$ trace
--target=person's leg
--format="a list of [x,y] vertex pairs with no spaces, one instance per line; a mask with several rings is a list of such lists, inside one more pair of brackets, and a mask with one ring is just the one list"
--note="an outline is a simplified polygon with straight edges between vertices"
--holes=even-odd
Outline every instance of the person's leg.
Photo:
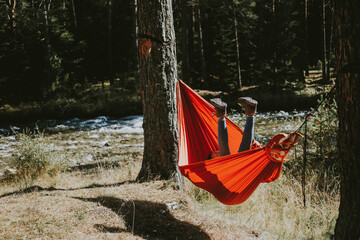
[[225,156],[230,154],[230,152],[228,142],[228,134],[226,124],[226,119],[223,117],[218,119],[218,136],[219,154],[221,156]]
[[255,115],[258,102],[255,100],[251,98],[247,97],[243,97],[238,99],[239,103],[242,104],[242,105],[245,110],[246,117],[246,121],[244,129],[243,136],[238,152],[249,150],[253,142],[254,136],[254,115]]
[[224,102],[219,98],[215,98],[210,100],[211,104],[215,107],[216,113],[217,118],[218,116],[218,135],[219,155],[221,156],[225,156],[230,154],[230,152],[228,142],[228,135],[225,116],[226,114],[226,110],[227,104]]
[[254,135],[254,116],[247,116],[243,134],[243,136],[238,152],[249,150],[253,141]]

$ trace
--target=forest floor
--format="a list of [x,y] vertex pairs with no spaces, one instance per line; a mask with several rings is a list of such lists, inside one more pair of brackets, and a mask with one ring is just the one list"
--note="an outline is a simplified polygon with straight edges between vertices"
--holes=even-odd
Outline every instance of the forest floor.
[[339,202],[338,187],[334,190],[318,191],[310,181],[307,186],[307,208],[303,207],[300,182],[284,174],[276,182],[269,184],[261,184],[255,192],[245,203],[234,206],[226,206],[218,202],[208,193],[195,187],[186,180],[184,190],[174,190],[174,182],[161,180],[142,183],[134,181],[141,165],[142,155],[138,156],[119,167],[105,167],[99,166],[90,170],[63,172],[53,178],[44,177],[36,181],[33,186],[20,190],[17,184],[2,184],[0,191],[0,239],[130,239],[144,239],[185,240],[190,239],[201,240],[205,239],[224,240],[253,239],[329,239],[334,229]]
[[42,179],[36,182],[36,186],[31,187],[21,191],[14,185],[2,186],[0,198],[0,239],[170,239],[197,239],[271,239],[270,235],[257,233],[237,223],[216,217],[202,211],[199,203],[185,190],[175,190],[173,183],[166,181],[154,181],[142,183],[135,182],[134,179],[142,161],[139,155],[129,174],[126,167],[113,169],[97,168],[93,171],[87,173],[78,171],[62,173],[53,179]]

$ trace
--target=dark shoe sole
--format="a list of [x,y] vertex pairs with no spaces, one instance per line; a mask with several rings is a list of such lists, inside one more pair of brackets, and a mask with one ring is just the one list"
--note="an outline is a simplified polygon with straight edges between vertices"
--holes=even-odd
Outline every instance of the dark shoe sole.
[[212,98],[214,99],[210,99],[210,103],[214,106],[221,109],[225,109],[227,106],[228,105],[219,98]]
[[247,104],[251,106],[257,106],[258,102],[255,100],[249,97],[240,97],[239,99],[238,97],[238,102],[241,104]]

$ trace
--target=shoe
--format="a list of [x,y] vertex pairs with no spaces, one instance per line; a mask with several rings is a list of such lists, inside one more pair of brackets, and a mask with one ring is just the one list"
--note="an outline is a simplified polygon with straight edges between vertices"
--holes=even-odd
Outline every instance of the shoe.
[[210,99],[210,103],[215,107],[216,112],[216,116],[220,118],[220,117],[224,117],[226,113],[227,104],[224,102],[219,98],[212,98],[214,99]]
[[251,116],[255,115],[257,107],[258,102],[255,100],[249,97],[240,97],[238,100],[239,103],[241,104],[245,111],[245,113],[247,116]]

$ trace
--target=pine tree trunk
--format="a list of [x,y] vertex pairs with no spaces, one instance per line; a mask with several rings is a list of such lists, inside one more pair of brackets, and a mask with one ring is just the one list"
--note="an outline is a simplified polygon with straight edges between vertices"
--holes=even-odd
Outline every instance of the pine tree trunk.
[[[309,76],[309,54],[308,43],[309,39],[308,22],[308,0],[305,0],[304,3],[304,22],[305,30],[304,47],[304,53],[305,57],[304,61],[305,75],[308,76]],[[305,82],[305,77],[304,80]]]
[[107,27],[108,43],[108,78],[110,82],[110,85],[113,86],[114,80],[113,75],[112,64],[112,2],[111,0],[107,0],[107,21],[108,29]]
[[8,5],[8,11],[9,23],[11,31],[13,31],[15,27],[15,12],[16,4],[16,0],[6,0],[6,4]]
[[182,79],[184,82],[188,82],[190,77],[190,72],[189,51],[189,21],[188,8],[188,4],[187,0],[181,0],[181,7],[180,5],[181,11],[181,32],[182,62],[181,68],[182,72]]
[[333,9],[331,1],[330,12],[330,17],[329,15],[328,19],[331,19],[330,31],[329,38],[329,42],[327,52],[327,68],[328,80],[330,83],[331,75],[331,69],[332,61],[331,54],[333,51],[333,38],[334,24]]
[[195,61],[194,63],[195,57],[195,45],[194,40],[195,40],[194,36],[195,30],[195,14],[194,5],[191,5],[191,10],[190,23],[188,35],[188,51],[189,55],[190,75],[190,81],[194,79],[193,72],[194,74],[194,69]]
[[74,28],[77,29],[77,23],[76,10],[74,0],[71,0],[72,9],[73,17],[74,24]]
[[138,13],[137,6],[137,0],[133,0],[133,6],[132,4],[133,10],[133,26],[132,30],[133,40],[133,46],[135,58],[134,67],[136,71],[136,78],[138,78],[138,73],[139,67],[138,60],[139,58],[138,53],[139,55],[138,48],[139,44],[138,43],[138,28],[137,17]]
[[238,77],[239,89],[243,88],[242,87],[241,71],[240,60],[240,55],[239,42],[237,26],[238,26],[237,22],[236,13],[236,6],[234,2],[233,5],[233,19],[234,29],[235,39],[236,47],[237,65],[237,73]]
[[44,0],[43,4],[44,24],[44,37],[45,47],[44,45],[45,51],[46,71],[44,71],[44,76],[42,90],[44,91],[42,92],[43,96],[45,96],[49,86],[50,86],[51,82],[50,71],[51,66],[50,65],[50,48],[49,29],[49,16],[48,16],[50,9],[50,4],[49,0]]
[[171,0],[138,0],[138,21],[140,44],[139,70],[142,93],[144,120],[143,124],[144,132],[144,153],[142,167],[138,176],[138,180],[148,180],[157,178],[164,179],[175,178],[177,185],[181,186],[181,178],[177,167],[178,147],[178,139],[176,101],[177,64],[176,57],[175,34],[173,22],[172,5]]
[[202,77],[202,79],[205,83],[206,82],[207,78],[206,68],[204,52],[203,40],[203,36],[201,20],[201,16],[200,3],[198,3],[197,10],[198,21],[199,39],[199,44],[200,62]]
[[322,77],[324,82],[326,82],[328,81],[327,64],[327,55],[326,32],[326,9],[325,0],[322,0],[322,21],[323,39],[323,53],[322,70]]
[[277,0],[273,0],[272,3],[272,19],[273,37],[273,57],[272,62],[273,78],[274,86],[275,90],[278,90],[278,86],[280,81],[277,76],[278,68],[277,49],[277,34],[278,34],[276,17],[277,5]]
[[359,152],[360,146],[360,40],[360,32],[358,31],[360,24],[360,16],[359,12],[360,6],[360,1],[350,1],[334,0],[334,16],[335,22],[334,37],[334,41],[336,57],[337,83],[337,99],[339,123],[338,142],[340,163],[341,177],[340,203],[339,214],[336,225],[335,234],[335,239],[360,239],[360,156]]

